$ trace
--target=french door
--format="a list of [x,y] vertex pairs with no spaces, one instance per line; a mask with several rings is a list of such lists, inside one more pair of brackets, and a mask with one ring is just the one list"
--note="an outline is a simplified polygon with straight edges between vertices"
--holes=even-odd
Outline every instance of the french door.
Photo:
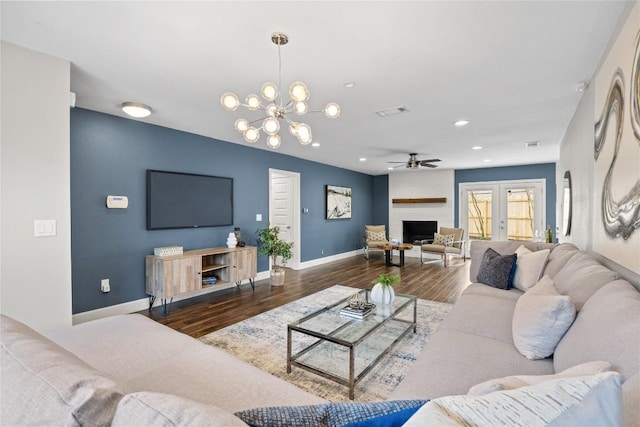
[[538,180],[463,183],[459,185],[460,197],[460,225],[464,230],[468,241],[477,240],[537,240],[542,237],[545,229],[545,179]]

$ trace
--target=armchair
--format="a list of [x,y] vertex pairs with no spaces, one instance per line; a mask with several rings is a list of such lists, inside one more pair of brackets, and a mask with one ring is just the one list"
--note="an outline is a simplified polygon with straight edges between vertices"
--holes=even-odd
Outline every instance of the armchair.
[[[421,264],[443,261],[445,267],[448,267],[448,257],[452,255],[462,256],[464,261],[466,261],[466,241],[463,240],[464,230],[460,228],[456,228],[440,227],[439,233],[436,233],[434,240],[421,240]],[[438,254],[440,259],[433,259],[429,261],[423,261],[423,254],[430,254]]]
[[386,229],[385,225],[365,225],[364,236],[363,235],[364,247],[364,254],[366,259],[369,259],[369,254],[370,250],[374,250],[384,251],[377,246],[380,245],[389,243],[386,236]]

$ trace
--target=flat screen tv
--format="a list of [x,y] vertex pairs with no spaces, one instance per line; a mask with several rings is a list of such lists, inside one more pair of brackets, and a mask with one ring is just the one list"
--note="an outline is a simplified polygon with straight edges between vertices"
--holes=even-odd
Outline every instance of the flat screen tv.
[[233,225],[233,178],[153,170],[147,170],[146,175],[147,199],[147,230],[164,229],[226,226]]

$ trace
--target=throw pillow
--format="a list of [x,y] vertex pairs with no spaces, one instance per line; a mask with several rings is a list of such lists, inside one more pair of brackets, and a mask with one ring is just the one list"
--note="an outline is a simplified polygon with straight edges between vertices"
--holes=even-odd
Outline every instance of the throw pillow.
[[366,231],[367,239],[369,241],[385,241],[386,239],[385,232],[383,231]]
[[496,288],[504,289],[508,289],[512,284],[516,263],[517,254],[501,255],[489,247],[484,253],[477,277],[478,281]]
[[464,395],[458,396],[447,396],[432,400],[417,411],[406,423],[406,427],[468,425],[497,426],[516,425],[532,427],[543,426],[577,426],[581,425],[616,426],[622,425],[622,415],[621,376],[616,372],[607,372],[589,376],[556,379],[532,386],[524,387],[515,390],[501,391],[479,396]]
[[111,427],[148,426],[197,426],[220,427],[247,426],[238,417],[220,408],[191,400],[174,395],[150,392],[137,392],[125,396],[119,403]]
[[455,239],[455,235],[452,234],[448,235],[440,234],[435,232],[434,236],[434,240],[433,244],[437,245],[448,246],[453,246],[453,243]]
[[514,344],[520,353],[529,359],[542,359],[551,355],[560,341],[575,319],[576,309],[568,296],[559,295],[552,281],[548,276],[544,276],[539,283],[531,288],[519,298],[516,304],[513,316],[512,329]]
[[516,389],[522,387],[539,384],[546,381],[561,378],[592,375],[599,373],[611,371],[612,369],[610,362],[598,361],[593,361],[571,367],[555,374],[545,375],[518,375],[489,380],[473,386],[468,391],[468,395],[481,395],[497,391]]
[[315,405],[259,408],[249,409],[234,414],[251,426],[287,427],[292,426],[315,426],[320,427],[357,426],[361,427],[368,426],[400,426],[425,404],[426,400],[399,400],[367,403],[331,403]]
[[525,291],[536,284],[542,276],[550,251],[549,249],[546,249],[533,252],[528,249],[522,244],[516,251],[517,257],[516,267],[513,285],[520,290]]

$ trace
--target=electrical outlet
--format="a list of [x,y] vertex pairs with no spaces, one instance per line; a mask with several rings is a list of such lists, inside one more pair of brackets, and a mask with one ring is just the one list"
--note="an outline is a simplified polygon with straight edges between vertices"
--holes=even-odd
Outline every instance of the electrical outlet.
[[103,293],[107,293],[110,292],[110,286],[109,279],[102,279],[101,282],[101,290]]
[[321,255],[324,255],[324,250],[321,250]]

